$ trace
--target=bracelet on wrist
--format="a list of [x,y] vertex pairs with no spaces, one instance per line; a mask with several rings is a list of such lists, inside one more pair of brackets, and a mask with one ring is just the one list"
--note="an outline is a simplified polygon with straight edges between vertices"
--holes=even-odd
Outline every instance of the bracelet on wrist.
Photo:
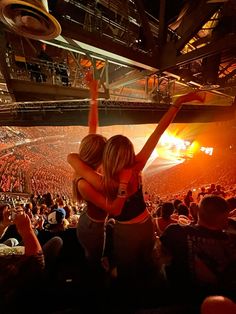
[[119,187],[117,195],[117,197],[122,198],[126,198],[127,196],[127,189],[125,188],[126,189],[122,188]]

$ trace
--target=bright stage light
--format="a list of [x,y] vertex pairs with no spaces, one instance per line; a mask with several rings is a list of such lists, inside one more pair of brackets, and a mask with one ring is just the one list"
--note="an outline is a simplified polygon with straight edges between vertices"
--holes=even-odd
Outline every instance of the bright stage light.
[[212,156],[213,154],[213,149],[214,151],[213,147],[201,147],[200,150],[206,154]]
[[[177,132],[174,133],[167,130],[161,137],[157,146],[150,157],[146,165],[144,170],[146,175],[151,175],[168,169],[182,163],[187,160],[192,158],[198,153],[202,151],[206,154],[212,155],[214,149],[210,147],[201,147],[200,143],[195,140],[191,141],[183,139],[176,135]],[[143,146],[150,134],[146,134],[145,137],[136,138],[136,146],[140,148],[138,150]]]
[[161,138],[158,147],[158,153],[164,158],[174,160],[172,159],[185,158],[192,158],[193,156],[192,143],[189,141],[187,141],[175,136],[168,132],[165,132]]

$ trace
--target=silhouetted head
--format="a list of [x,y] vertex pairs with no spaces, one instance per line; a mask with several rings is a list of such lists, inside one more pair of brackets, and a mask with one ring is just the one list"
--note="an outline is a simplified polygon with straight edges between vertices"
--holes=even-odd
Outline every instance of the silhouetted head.
[[229,197],[231,198],[227,198],[226,200],[231,211],[235,209],[236,209],[236,197]]
[[163,219],[167,219],[165,220],[169,219],[172,214],[173,214],[174,210],[174,206],[172,202],[165,202],[162,204],[161,211],[161,217],[162,215]]
[[187,206],[183,203],[179,203],[177,207],[178,216],[179,215],[183,215],[188,216],[189,214],[189,210]]
[[178,205],[183,202],[179,199],[177,197],[173,202],[174,208],[177,210]]
[[228,215],[230,210],[227,202],[223,197],[216,195],[206,195],[201,201],[199,205],[199,224],[209,228],[209,229],[220,230],[227,228],[228,220]]

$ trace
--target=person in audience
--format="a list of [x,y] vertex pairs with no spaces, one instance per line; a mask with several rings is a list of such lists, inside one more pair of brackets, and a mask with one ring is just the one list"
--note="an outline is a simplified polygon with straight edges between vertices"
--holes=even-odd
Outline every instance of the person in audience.
[[[0,285],[1,311],[8,313],[19,313],[23,312],[26,313],[32,311],[32,306],[35,306],[33,297],[33,293],[30,293],[31,287],[35,287],[36,282],[39,290],[45,266],[44,256],[42,248],[31,226],[30,217],[24,212],[23,208],[19,208],[13,221],[22,239],[24,247],[24,255],[0,255]],[[27,295],[27,302],[22,301]]]
[[[117,267],[118,278],[132,284],[136,281],[146,276],[151,265],[151,257],[155,241],[154,230],[152,220],[150,215],[146,209],[146,205],[143,197],[141,177],[140,174],[162,134],[173,120],[184,102],[195,100],[203,101],[202,95],[194,93],[189,94],[179,97],[162,118],[157,126],[140,152],[135,156],[133,145],[129,139],[122,135],[116,135],[111,137],[107,142],[104,150],[102,167],[103,171],[103,176],[98,175],[94,170],[83,162],[78,154],[72,153],[68,155],[67,159],[69,163],[75,171],[99,191],[105,194],[109,202],[117,198],[127,198],[124,206],[120,214],[114,216],[116,222],[114,226],[113,235],[114,254]],[[132,176],[129,182],[120,182],[119,177],[121,169],[132,168]],[[90,200],[96,205],[96,199],[91,192]]]
[[197,197],[197,202],[199,203],[202,198],[207,194],[206,188],[203,186],[202,185],[201,190],[198,194]]
[[[91,167],[98,172],[101,164],[104,148],[107,140],[104,136],[97,134],[98,120],[98,106],[97,102],[98,84],[97,80],[93,79],[93,74],[89,71],[87,74],[86,78],[90,91],[90,107],[88,119],[89,134],[83,138],[80,144],[79,151],[80,158]],[[102,255],[103,239],[103,226],[106,216],[106,212],[96,208],[88,201],[85,208],[82,212],[77,227],[77,235],[80,243],[84,249],[87,259],[92,263],[100,264],[100,260]],[[75,175],[73,182],[73,198],[80,203],[85,199],[80,192],[80,185],[82,184],[81,177]]]
[[193,197],[192,190],[189,190],[184,198],[184,203],[189,209],[190,203],[194,201]]
[[[23,240],[17,229],[17,225],[15,223],[15,216],[23,211],[29,217],[32,230],[36,231],[30,217],[23,207],[24,206],[17,205],[16,208],[11,208],[9,204],[0,206],[0,245],[5,246],[14,247],[23,245]],[[42,246],[45,258],[48,267],[52,267],[52,262],[49,262],[56,259],[63,244],[59,238],[53,233],[51,233],[51,236],[46,238],[46,240],[42,241],[42,236],[39,236],[39,241]],[[57,218],[61,223],[63,216],[64,218],[65,212],[60,215],[60,211],[56,216],[54,215],[51,219],[54,224]],[[62,227],[58,227],[58,229],[52,231],[60,233]],[[5,236],[9,234],[15,235],[15,237],[11,237]],[[39,233],[35,233],[37,237]]]
[[53,204],[53,202],[54,204],[52,196],[50,192],[49,192],[45,194],[44,197],[44,201],[47,207],[49,208],[54,205]]
[[[73,192],[74,198],[79,202],[86,200],[86,207],[81,214],[77,227],[77,236],[80,243],[84,249],[85,255],[92,269],[100,268],[102,255],[105,249],[104,238],[104,224],[108,212],[113,213],[120,212],[125,200],[122,198],[117,198],[115,202],[113,203],[99,193],[91,186],[79,175],[74,177],[73,186]],[[91,101],[90,102],[90,107],[88,120],[89,134],[83,138],[80,144],[78,156],[79,155],[80,159],[95,171],[99,173],[102,161],[102,157],[107,140],[103,135],[96,134],[98,125],[98,115],[97,98],[98,82],[92,78],[91,72],[88,72],[86,78],[89,84]],[[129,180],[125,176],[120,179],[123,181]],[[96,205],[92,204],[96,198]],[[124,175],[128,174],[127,170]]]
[[4,205],[0,205],[0,243],[3,245],[12,246],[17,246],[19,243],[19,239],[13,235],[17,234],[15,233],[17,232],[11,232],[12,236],[6,237],[8,236],[6,236],[9,230],[9,227],[13,225],[13,216],[12,218],[13,208],[8,204],[2,204]]
[[178,205],[182,203],[182,202],[179,198],[175,198],[173,202],[174,208],[174,213],[172,215],[172,219],[176,219],[177,221],[178,217],[178,213],[177,209]]
[[55,207],[49,214],[47,218],[47,221],[45,221],[44,226],[45,229],[53,233],[59,233],[66,230],[68,227],[69,223],[67,219],[66,218],[66,212],[64,208],[59,207],[58,208],[56,204]]
[[179,205],[178,203],[177,210],[177,215],[178,213],[177,221],[178,223],[183,225],[190,224],[191,222],[190,216],[189,213],[189,209],[187,205],[184,204],[186,203],[180,203]]
[[[120,212],[126,199],[118,197],[113,202],[109,200],[100,193],[81,177],[78,177],[74,186],[74,193],[76,200],[80,201],[85,200],[87,205],[85,209],[80,216],[77,228],[77,233],[78,239],[85,251],[85,254],[90,263],[96,265],[100,264],[104,247],[104,224],[108,213],[112,214],[116,214]],[[103,136],[96,134],[90,134],[82,139],[79,150],[79,155],[80,159],[93,169],[96,170],[100,167],[102,160],[102,156],[106,142],[106,140]],[[126,171],[121,174],[120,182],[126,182],[130,178],[125,177],[128,172]],[[94,200],[96,200],[96,204],[94,204]]]
[[68,221],[69,222],[68,227],[69,228],[76,228],[78,224],[79,218],[80,216],[77,214],[76,213],[71,205],[66,205],[64,208],[66,212],[66,216],[65,217]]
[[157,237],[158,236],[160,236],[166,228],[166,227],[172,223],[176,223],[177,221],[171,218],[172,213],[173,215],[174,210],[174,206],[172,202],[164,202],[161,206],[161,216],[157,218],[154,219],[154,225]]
[[214,194],[216,190],[216,184],[214,183],[212,183],[208,189],[207,192],[207,194]]
[[216,296],[209,296],[205,298],[201,305],[201,314],[235,314],[236,312],[236,303],[232,300],[231,299],[224,296],[218,295],[214,295]]
[[191,224],[197,224],[198,220],[198,215],[199,207],[197,203],[195,202],[191,202],[189,207],[189,211],[191,216]]
[[44,219],[39,222],[39,226],[37,234],[39,240],[41,245],[45,245],[49,240],[56,236],[64,238],[63,237],[63,235],[68,228],[69,223],[65,217],[66,215],[64,208],[58,208],[57,205],[53,205],[56,207],[52,209],[52,210],[48,215],[45,221],[44,220]]
[[[162,246],[163,252],[171,257],[170,263],[165,265],[166,275],[174,296],[180,297],[183,296],[198,302],[203,298],[213,293],[218,294],[230,295],[235,291],[236,285],[236,274],[235,270],[236,256],[236,238],[225,231],[228,225],[228,218],[229,208],[225,199],[219,196],[213,195],[206,195],[199,204],[198,221],[197,225],[187,225],[173,224],[167,227],[160,238]],[[181,294],[178,294],[178,287],[181,282]]]
[[223,190],[221,185],[219,184],[217,184],[214,192],[213,193],[214,195],[218,195],[224,197],[226,197],[226,194]]

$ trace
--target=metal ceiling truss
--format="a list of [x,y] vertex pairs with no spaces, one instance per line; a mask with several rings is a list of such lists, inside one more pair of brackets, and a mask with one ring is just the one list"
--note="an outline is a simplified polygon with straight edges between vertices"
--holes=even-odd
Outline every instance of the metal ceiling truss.
[[[232,31],[225,32],[221,27],[224,16],[228,3],[209,3],[204,0],[198,1],[187,1],[187,6],[183,8],[175,24],[167,25],[165,18],[165,0],[159,0],[159,20],[146,12],[142,0],[94,0],[86,1],[64,0],[49,1],[49,8],[51,13],[58,21],[63,29],[61,35],[54,39],[41,41],[64,51],[67,58],[71,59],[73,64],[70,68],[70,86],[59,86],[52,76],[49,81],[41,84],[35,84],[29,78],[29,72],[22,80],[13,73],[9,73],[9,66],[4,58],[6,51],[6,41],[1,39],[1,69],[13,101],[45,100],[52,101],[51,105],[53,110],[53,101],[66,101],[69,111],[71,99],[89,99],[89,89],[84,83],[84,76],[89,69],[93,69],[95,78],[99,80],[99,99],[115,100],[122,101],[128,111],[133,106],[133,102],[143,102],[147,115],[151,105],[160,111],[159,105],[168,107],[173,97],[193,89],[206,89],[212,96],[209,104],[213,106],[218,105],[219,95],[226,98],[221,102],[228,107],[233,107],[232,103],[236,92],[235,68],[236,34],[232,25]],[[34,47],[35,43],[31,41],[23,41],[23,45],[27,44]],[[2,38],[9,32],[2,26]],[[116,110],[110,106],[106,106],[106,110]],[[121,110],[117,102],[113,102],[117,107]],[[26,58],[26,65],[31,61]],[[84,105],[89,106],[87,100]],[[86,59],[89,65],[85,64]]]

